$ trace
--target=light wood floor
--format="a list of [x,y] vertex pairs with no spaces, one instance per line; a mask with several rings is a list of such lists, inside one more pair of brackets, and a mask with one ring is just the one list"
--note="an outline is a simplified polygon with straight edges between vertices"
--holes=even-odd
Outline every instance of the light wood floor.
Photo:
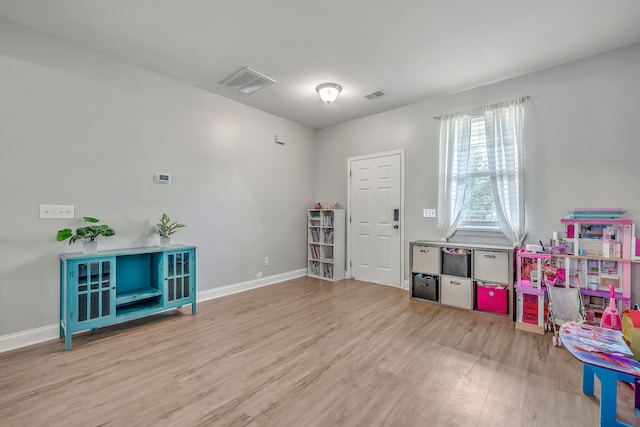
[[[74,336],[73,350],[65,353],[63,342],[57,340],[0,354],[0,426],[336,426],[598,426],[599,385],[593,398],[581,393],[581,366],[565,349],[552,347],[549,333],[544,337],[514,330],[514,323],[497,318],[409,300],[407,292],[389,287],[348,280],[335,283],[303,278],[199,304],[197,316],[176,310],[150,318]],[[633,391],[622,383],[619,387],[618,417],[629,424],[639,423],[633,410]]]

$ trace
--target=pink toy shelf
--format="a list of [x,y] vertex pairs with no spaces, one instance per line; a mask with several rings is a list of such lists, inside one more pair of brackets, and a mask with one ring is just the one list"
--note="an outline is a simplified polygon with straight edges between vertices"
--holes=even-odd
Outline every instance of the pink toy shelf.
[[516,329],[523,330],[540,334],[545,334],[544,323],[546,319],[546,306],[545,302],[546,286],[553,286],[557,279],[550,274],[553,271],[550,265],[552,254],[534,252],[521,248],[517,254],[517,280],[515,285],[516,295]]
[[517,254],[518,262],[516,287],[518,291],[531,294],[545,294],[539,289],[547,285],[555,285],[557,279],[552,275],[548,274],[550,269],[547,267],[553,254],[532,252],[525,249],[521,248]]
[[570,212],[570,218],[563,218],[559,221],[565,226],[566,244],[563,250],[541,253],[520,249],[517,254],[516,307],[516,328],[538,333],[544,334],[544,313],[546,286],[578,287],[588,310],[595,310],[607,304],[610,297],[609,286],[613,286],[619,313],[630,308],[631,298],[631,272],[632,262],[640,260],[640,239],[636,239],[633,220],[618,218],[625,211],[621,209],[589,208],[580,208]]

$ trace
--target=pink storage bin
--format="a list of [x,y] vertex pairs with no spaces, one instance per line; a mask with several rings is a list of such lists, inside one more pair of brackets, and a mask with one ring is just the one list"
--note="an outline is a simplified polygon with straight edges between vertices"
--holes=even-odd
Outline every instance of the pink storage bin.
[[508,288],[501,286],[484,286],[481,284],[477,284],[477,310],[501,314],[507,314]]

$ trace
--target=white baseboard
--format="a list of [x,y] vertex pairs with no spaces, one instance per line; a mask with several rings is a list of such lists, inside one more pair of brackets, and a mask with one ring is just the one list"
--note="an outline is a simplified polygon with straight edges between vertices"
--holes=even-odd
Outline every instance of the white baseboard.
[[289,272],[265,277],[244,282],[206,290],[198,292],[197,299],[198,302],[205,301],[237,293],[270,285],[284,281],[289,280],[307,275],[307,269],[300,269]]
[[0,338],[0,352],[3,352],[58,338],[59,336],[59,324],[55,324],[2,336]]
[[[197,302],[200,302],[266,286],[307,275],[307,269],[300,269],[293,271],[230,285],[201,291],[197,293]],[[0,336],[0,353],[27,346],[59,338],[59,323],[2,336]]]

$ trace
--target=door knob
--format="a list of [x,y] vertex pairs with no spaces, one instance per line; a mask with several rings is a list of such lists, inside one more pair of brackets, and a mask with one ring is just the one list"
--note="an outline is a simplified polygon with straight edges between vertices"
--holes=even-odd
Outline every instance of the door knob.
[[395,229],[398,229],[399,227],[400,226],[396,224],[392,227]]

